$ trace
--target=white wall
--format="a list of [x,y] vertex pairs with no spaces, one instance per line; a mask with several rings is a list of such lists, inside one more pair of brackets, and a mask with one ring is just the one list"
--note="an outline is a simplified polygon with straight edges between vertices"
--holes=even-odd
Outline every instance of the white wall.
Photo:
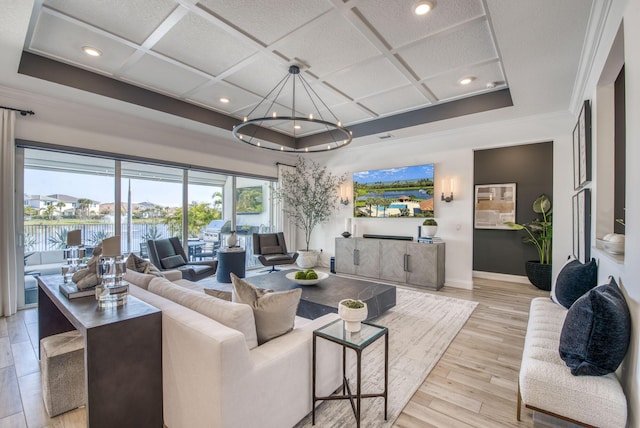
[[640,169],[637,164],[640,157],[640,83],[640,52],[637,47],[637,42],[640,38],[640,1],[630,1],[624,16],[626,94],[626,225],[625,229],[626,239],[624,266],[620,273],[621,285],[625,291],[632,317],[632,337],[631,346],[622,369],[622,377],[629,404],[630,414],[630,426],[636,427],[640,426],[640,394],[638,388],[640,377],[640,236],[640,194],[636,186],[640,181]]
[[[640,64],[640,52],[636,46],[640,36],[640,1],[616,2],[612,9],[585,89],[584,99],[591,99],[593,107],[594,165],[594,174],[591,186],[593,192],[592,205],[592,256],[598,260],[599,267],[598,274],[600,283],[604,283],[609,275],[614,277],[625,295],[632,319],[632,337],[627,355],[617,373],[623,385],[627,398],[629,413],[627,427],[640,427],[640,393],[638,389],[640,378],[640,284],[638,280],[640,276],[640,227],[638,223],[640,208],[640,194],[635,186],[640,180],[640,170],[637,166],[637,161],[640,157]],[[615,54],[614,38],[624,19],[624,48],[623,61],[625,66],[626,90],[626,240],[624,260],[620,261],[594,248],[595,238],[602,237],[605,233],[612,232],[613,216],[612,206],[613,202],[613,90],[612,83],[619,68]]]

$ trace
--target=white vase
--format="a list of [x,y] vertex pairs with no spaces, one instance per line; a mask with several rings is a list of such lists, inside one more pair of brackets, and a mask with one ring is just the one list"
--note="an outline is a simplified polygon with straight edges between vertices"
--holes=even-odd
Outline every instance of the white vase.
[[427,226],[423,225],[422,228],[422,232],[425,237],[433,238],[436,235],[438,226],[428,225]]
[[367,319],[368,313],[368,309],[366,303],[364,303],[364,307],[355,309],[354,308],[350,308],[342,304],[345,300],[353,300],[351,299],[344,299],[339,302],[338,307],[338,313],[340,317],[344,320],[345,324],[345,330],[351,332],[356,332],[360,331],[361,327],[361,322]]
[[296,260],[296,264],[301,268],[306,269],[312,268],[317,265],[318,254],[316,251],[312,250],[307,251],[303,250],[297,250],[298,256]]
[[227,246],[230,247],[235,247],[237,244],[237,238],[236,233],[235,231],[231,231],[229,236],[227,239]]

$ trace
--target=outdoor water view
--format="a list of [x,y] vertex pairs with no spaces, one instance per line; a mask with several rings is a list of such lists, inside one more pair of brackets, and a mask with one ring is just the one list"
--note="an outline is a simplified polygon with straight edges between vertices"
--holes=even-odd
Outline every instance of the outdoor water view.
[[387,169],[373,170],[354,173],[354,217],[375,217],[379,218],[402,217],[434,217],[433,193],[434,189],[434,171],[433,164],[421,165]]

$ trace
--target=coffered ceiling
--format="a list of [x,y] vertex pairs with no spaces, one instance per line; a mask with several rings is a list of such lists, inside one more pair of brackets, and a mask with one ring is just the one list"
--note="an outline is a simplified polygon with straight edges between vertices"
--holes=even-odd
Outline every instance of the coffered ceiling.
[[[104,87],[104,76],[121,84],[110,96],[140,105],[146,104],[142,98],[131,101],[121,94],[125,83],[238,120],[251,110],[286,74],[288,66],[296,63],[326,105],[347,126],[355,127],[362,136],[512,105],[531,114],[569,108],[590,15],[591,1],[457,0],[437,0],[431,13],[418,17],[412,12],[413,0],[34,0],[22,48],[23,73],[45,80],[55,81],[44,62],[30,68],[25,66],[28,58],[45,58],[102,76],[100,95],[110,95]],[[94,47],[102,54],[95,58],[83,52],[83,47]],[[540,103],[540,89],[544,83],[549,98]],[[296,106],[302,116],[309,107],[303,103]],[[468,85],[459,84],[463,77],[473,78]],[[536,81],[526,80],[531,73],[539,73]],[[466,102],[474,100],[475,106],[466,110]],[[210,123],[224,129],[228,124]],[[92,92],[85,82],[81,89]]]

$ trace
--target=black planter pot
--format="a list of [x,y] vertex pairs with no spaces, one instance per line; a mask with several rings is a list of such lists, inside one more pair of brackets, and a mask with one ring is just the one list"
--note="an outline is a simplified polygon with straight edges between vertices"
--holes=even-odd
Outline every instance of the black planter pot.
[[537,261],[528,261],[525,265],[525,270],[528,278],[533,285],[542,290],[551,291],[552,264],[541,264]]

